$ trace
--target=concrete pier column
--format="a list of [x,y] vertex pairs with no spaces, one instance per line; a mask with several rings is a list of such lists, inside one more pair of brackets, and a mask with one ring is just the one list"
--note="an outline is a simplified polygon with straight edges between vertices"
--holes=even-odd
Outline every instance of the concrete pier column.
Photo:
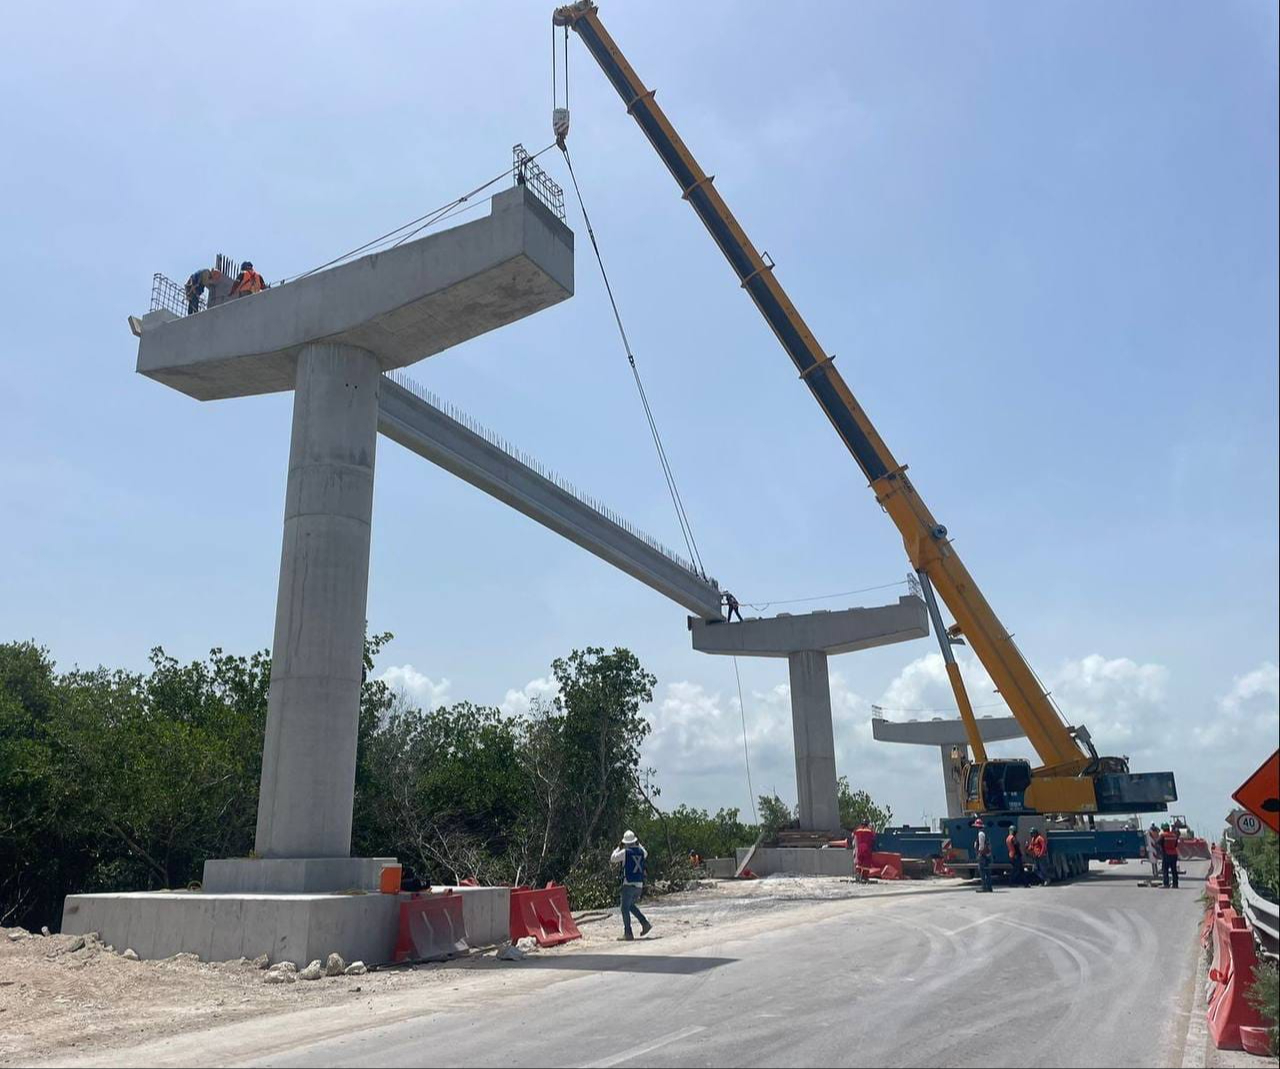
[[358,717],[365,624],[380,373],[378,359],[365,349],[339,344],[306,344],[298,357],[271,677],[255,850],[263,858],[347,858],[350,854]]
[[827,654],[819,651],[798,651],[788,655],[800,827],[804,830],[832,832],[840,828],[840,820]]

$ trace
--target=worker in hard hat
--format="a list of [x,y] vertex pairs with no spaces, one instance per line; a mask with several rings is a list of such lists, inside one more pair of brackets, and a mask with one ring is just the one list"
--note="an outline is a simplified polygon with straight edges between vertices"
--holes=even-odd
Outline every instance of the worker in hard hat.
[[206,289],[215,285],[222,280],[223,276],[221,271],[215,268],[207,268],[193,272],[184,285],[184,291],[187,301],[187,315],[192,315],[200,311],[200,299]]
[[1050,869],[1048,858],[1048,845],[1046,837],[1042,834],[1038,828],[1033,827],[1028,849],[1034,863],[1036,874],[1042,886],[1046,886],[1051,882]]
[[252,261],[244,261],[241,266],[241,273],[233,285],[229,297],[234,298],[252,294],[264,290],[267,286],[263,278],[255,269]]
[[974,820],[973,826],[977,831],[977,853],[978,869],[981,880],[979,891],[989,893],[993,892],[991,877],[992,851],[984,823],[980,817]]
[[1146,848],[1147,858],[1151,868],[1151,879],[1152,883],[1160,877],[1160,859],[1161,855],[1160,836],[1160,830],[1155,822],[1152,822],[1146,836]]
[[742,616],[740,612],[739,602],[733,594],[726,591],[723,596],[727,611],[726,618],[728,622],[732,622],[734,614],[737,615],[739,622],[742,622]]
[[1011,826],[1006,839],[1006,848],[1011,869],[1010,876],[1010,881],[1013,886],[1025,886],[1026,878],[1022,845],[1018,839],[1016,826]]
[[869,882],[869,870],[872,865],[875,840],[875,832],[866,818],[860,820],[857,827],[852,834],[853,843],[856,851],[855,858],[855,877],[858,882]]
[[1163,887],[1177,889],[1179,885],[1178,880],[1178,834],[1171,829],[1169,823],[1164,823],[1161,827],[1159,842],[1161,849]]
[[631,922],[632,915],[641,923],[640,936],[646,936],[652,927],[636,904],[642,895],[645,881],[647,852],[633,831],[627,830],[622,837],[621,845],[612,852],[611,863],[622,865],[622,882],[620,896],[620,905],[624,927],[623,940],[631,942],[634,938]]

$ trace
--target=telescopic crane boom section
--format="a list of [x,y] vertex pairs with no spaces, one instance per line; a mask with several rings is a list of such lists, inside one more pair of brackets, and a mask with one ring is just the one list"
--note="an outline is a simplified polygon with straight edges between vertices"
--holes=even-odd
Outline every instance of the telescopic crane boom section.
[[[938,523],[844,381],[830,355],[824,351],[774,275],[773,265],[758,252],[714,186],[714,176],[707,176],[603,26],[593,1],[585,0],[556,9],[552,23],[575,30],[678,183],[683,197],[698,215],[793,362],[802,379],[865,474],[877,500],[898,527],[911,563],[922,577],[927,594],[931,584],[957,621],[951,635],[962,634],[990,675],[1042,762],[1026,789],[1026,804],[1044,812],[1092,812],[1098,809],[1093,777],[1098,772],[1127,773],[1127,762],[1117,758],[1098,759],[1084,730],[1067,727],[1023,656],[958,557],[943,525]],[[985,751],[954,659],[946,655],[947,666],[973,750],[981,762]],[[969,791],[972,808],[984,808],[980,792]],[[945,655],[950,654],[948,632],[939,632]]]

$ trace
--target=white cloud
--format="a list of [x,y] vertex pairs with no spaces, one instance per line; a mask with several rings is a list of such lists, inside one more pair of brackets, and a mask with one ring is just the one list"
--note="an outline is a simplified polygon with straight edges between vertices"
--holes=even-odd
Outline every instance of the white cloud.
[[[1135,772],[1174,771],[1181,799],[1173,811],[1188,813],[1194,822],[1213,824],[1229,806],[1229,793],[1276,744],[1280,671],[1270,661],[1235,677],[1214,702],[1203,703],[1174,684],[1172,671],[1165,665],[1096,653],[1063,662],[1044,676],[1067,721],[1087,725],[1101,754],[1130,756]],[[645,745],[644,762],[656,768],[665,806],[686,802],[708,809],[732,804],[751,814],[743,760],[742,729],[736,691],[710,690],[694,680],[667,684],[648,711],[653,730]],[[870,737],[871,702],[855,690],[840,671],[832,671],[830,679],[838,772],[894,809],[895,819],[915,822],[945,812],[940,763],[933,747],[878,743]],[[795,802],[795,781],[789,686],[784,684],[745,692],[747,735],[755,794],[776,792],[788,802]],[[940,653],[912,659],[888,684],[877,701],[891,720],[955,717],[955,703]],[[959,661],[978,715],[1007,715],[987,673],[970,653]],[[1027,740],[1017,739],[988,748],[997,753],[1035,758]]]
[[391,688],[404,694],[415,703],[427,710],[435,709],[448,701],[451,682],[446,677],[437,682],[416,670],[410,663],[405,665],[388,667],[377,679],[385,683]]
[[1168,743],[1167,686],[1169,673],[1166,667],[1155,663],[1139,664],[1128,658],[1108,659],[1096,653],[1067,662],[1049,677],[1050,688],[1068,723],[1086,725],[1100,754],[1150,754]]
[[1200,746],[1218,749],[1247,749],[1264,756],[1266,751],[1275,746],[1280,715],[1280,668],[1274,662],[1265,662],[1257,668],[1235,678],[1230,689],[1217,700],[1217,716],[1195,727],[1194,734]]
[[535,700],[553,700],[558,693],[558,687],[554,678],[540,677],[532,680],[519,690],[509,688],[498,708],[506,715],[511,716],[527,714]]

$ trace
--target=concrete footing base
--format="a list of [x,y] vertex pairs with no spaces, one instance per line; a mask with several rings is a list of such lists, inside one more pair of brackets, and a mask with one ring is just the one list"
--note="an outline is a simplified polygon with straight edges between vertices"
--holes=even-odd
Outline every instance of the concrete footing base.
[[[756,849],[747,866],[757,875],[790,874],[852,877],[854,856],[852,851],[839,849],[789,848],[775,848],[761,847]],[[750,851],[744,847],[736,852],[738,864]]]
[[398,863],[394,857],[378,858],[331,857],[327,858],[239,858],[206,860],[203,871],[202,890],[206,894],[308,893],[359,891],[375,891],[379,890],[382,868]]
[[66,934],[99,933],[103,941],[122,951],[130,947],[143,959],[162,959],[181,952],[197,954],[203,961],[221,961],[267,954],[272,962],[288,960],[302,967],[335,951],[348,961],[361,960],[371,964],[392,961],[399,923],[399,896],[373,893],[333,894],[218,894],[164,891],[66,896],[61,931]]

